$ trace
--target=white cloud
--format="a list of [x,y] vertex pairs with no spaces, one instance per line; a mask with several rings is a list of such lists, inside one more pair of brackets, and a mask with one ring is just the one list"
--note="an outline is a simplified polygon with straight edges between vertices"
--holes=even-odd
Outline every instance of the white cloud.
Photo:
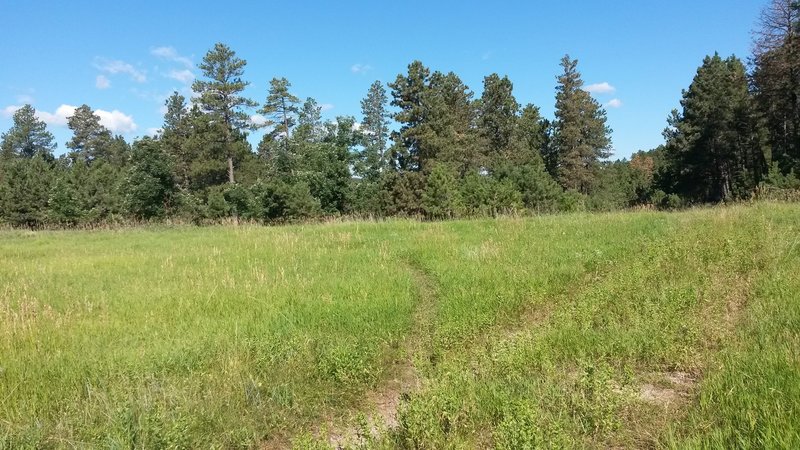
[[194,80],[195,76],[190,70],[187,69],[183,70],[172,70],[166,74],[167,77],[178,81],[184,84],[189,84]]
[[255,114],[250,116],[250,123],[256,126],[262,126],[267,124],[268,120],[267,118],[262,115],[258,114]]
[[[93,112],[99,117],[100,124],[107,128],[113,133],[120,133],[125,134],[133,132],[138,128],[132,117],[117,110],[109,111],[98,109]],[[66,126],[68,122],[68,118],[75,114],[77,107],[70,105],[62,104],[52,113],[45,111],[37,111],[37,116],[43,121],[49,125],[60,126]]]
[[144,72],[137,69],[130,64],[120,60],[110,60],[102,58],[95,58],[94,67],[104,72],[112,74],[125,74],[130,75],[131,79],[139,83],[143,83],[147,80],[146,75]]
[[600,94],[606,94],[615,92],[616,88],[607,82],[591,84],[585,87],[584,90],[591,93]]
[[483,53],[481,57],[482,60],[485,61],[489,60],[491,58],[493,53],[491,51],[487,51]]
[[324,103],[319,105],[320,111],[323,112],[331,110],[335,108],[335,105],[328,103]]
[[120,133],[125,134],[133,132],[138,128],[132,117],[117,110],[110,111],[100,110],[95,110],[94,112],[100,119],[100,123],[107,128],[113,133]]
[[37,116],[43,121],[49,125],[60,126],[66,126],[68,122],[68,118],[74,114],[76,107],[71,105],[61,104],[54,113],[52,113],[45,111],[37,111]]
[[96,82],[95,84],[97,89],[101,89],[101,90],[109,88],[111,84],[110,80],[105,76],[101,74],[96,77]]
[[164,46],[155,48],[151,49],[151,54],[162,59],[163,59],[179,63],[183,65],[189,69],[194,69],[194,64],[190,58],[183,56],[179,55],[175,48],[168,46]]
[[18,110],[22,108],[22,106],[18,105],[10,105],[0,110],[0,116],[5,117],[5,118],[12,117],[14,113]]
[[606,106],[612,108],[619,108],[623,106],[623,102],[619,99],[615,98],[606,103]]
[[357,74],[363,74],[371,70],[372,70],[372,66],[368,65],[370,64],[364,64],[359,63],[352,65],[350,69],[352,73]]
[[146,135],[151,137],[155,137],[162,132],[162,129],[153,127],[154,128],[148,128],[146,131]]

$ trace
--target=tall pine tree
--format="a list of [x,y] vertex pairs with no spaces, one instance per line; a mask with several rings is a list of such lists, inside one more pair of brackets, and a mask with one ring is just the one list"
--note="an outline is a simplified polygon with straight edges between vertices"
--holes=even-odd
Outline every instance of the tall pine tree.
[[583,82],[577,68],[578,60],[572,60],[567,54],[561,61],[563,72],[558,78],[553,144],[557,160],[557,178],[562,187],[585,194],[590,193],[594,186],[600,159],[610,156],[611,143],[610,136],[611,131],[606,125],[606,113],[599,104],[587,91],[583,90]]
[[227,160],[229,183],[235,183],[234,170],[234,159],[237,155],[238,147],[234,143],[244,141],[245,131],[251,127],[251,120],[245,110],[256,106],[255,102],[243,96],[242,92],[250,84],[242,79],[246,61],[236,56],[235,52],[222,43],[217,43],[204,57],[199,67],[203,73],[205,80],[198,79],[193,83],[192,88],[199,97],[197,101],[203,110],[211,116],[214,124],[221,128],[222,144],[224,155]]
[[363,146],[359,156],[358,169],[360,175],[370,180],[375,180],[388,169],[389,163],[387,156],[387,145],[389,129],[389,115],[386,108],[388,99],[384,88],[380,81],[376,81],[370,86],[367,96],[361,100],[361,107],[363,118],[360,128]]
[[673,111],[669,119],[669,127],[665,130],[667,169],[661,180],[669,180],[672,185],[666,186],[661,182],[664,189],[677,193],[688,200],[700,202],[729,200],[748,196],[759,181],[766,168],[763,134],[750,97],[744,65],[734,56],[724,59],[717,54],[705,58],[689,88],[683,92],[681,103],[682,112]]
[[31,158],[37,155],[52,159],[52,154],[56,147],[53,136],[47,129],[45,123],[36,117],[34,108],[26,104],[14,113],[12,118],[13,124],[11,128],[0,136],[0,154],[4,157],[22,157]]

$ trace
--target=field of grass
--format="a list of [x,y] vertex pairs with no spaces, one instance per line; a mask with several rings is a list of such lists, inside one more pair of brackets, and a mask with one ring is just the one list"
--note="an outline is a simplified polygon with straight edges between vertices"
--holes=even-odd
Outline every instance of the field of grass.
[[642,212],[426,223],[403,221],[276,227],[245,226],[153,228],[95,231],[0,232],[0,448],[315,448],[357,446],[372,448],[495,448],[720,447],[800,448],[800,205],[764,203],[675,213]]

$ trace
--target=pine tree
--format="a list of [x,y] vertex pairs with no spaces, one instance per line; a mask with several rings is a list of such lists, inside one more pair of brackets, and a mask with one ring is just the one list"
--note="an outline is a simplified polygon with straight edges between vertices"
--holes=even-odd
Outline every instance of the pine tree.
[[314,98],[308,97],[298,112],[298,120],[295,134],[300,141],[311,142],[318,142],[322,137],[323,131],[321,115],[322,109]]
[[68,126],[73,132],[73,137],[66,145],[71,151],[69,157],[73,164],[80,162],[90,164],[97,159],[101,159],[108,154],[112,139],[111,132],[100,124],[100,119],[89,106],[84,104],[76,109],[73,115],[68,118]]
[[417,171],[422,169],[422,163],[420,155],[423,152],[419,138],[420,128],[425,120],[424,114],[425,110],[423,99],[429,83],[430,71],[419,61],[415,61],[408,65],[408,75],[399,74],[394,82],[388,84],[392,97],[391,105],[401,109],[392,116],[401,126],[399,131],[393,132],[391,136],[394,143],[392,150],[393,165],[400,171]]
[[164,115],[164,121],[160,135],[160,139],[163,150],[173,161],[178,186],[184,189],[188,188],[190,181],[189,173],[193,155],[189,154],[187,142],[192,132],[191,127],[190,116],[185,97],[176,92],[174,92],[165,102],[166,111]]
[[759,108],[766,119],[769,132],[773,158],[787,174],[792,169],[800,170],[800,2],[793,0],[771,0],[762,12],[759,22],[759,27],[754,34],[754,44],[752,84],[754,88]]
[[273,138],[283,139],[286,151],[289,152],[289,140],[291,137],[291,130],[297,122],[297,117],[300,111],[298,105],[300,102],[299,98],[289,92],[291,85],[286,78],[273,78],[270,82],[270,88],[266,99],[262,107],[258,112],[264,115],[268,119],[270,124],[274,124],[275,126],[271,134]]
[[545,119],[541,116],[539,108],[531,104],[527,104],[523,109],[514,129],[514,139],[521,144],[521,148],[514,154],[508,155],[507,160],[515,164],[544,163],[544,158],[549,138],[548,134],[550,125],[549,121]]
[[52,180],[52,160],[47,154],[35,151],[33,156],[13,159],[3,162],[3,175],[0,179],[0,219],[16,226],[38,227],[45,223],[47,219],[48,204]]
[[127,212],[139,219],[150,219],[164,216],[176,191],[176,186],[171,159],[162,149],[161,142],[150,138],[145,138],[133,144],[133,164],[128,168],[124,183],[125,205]]
[[745,68],[741,61],[732,56],[724,60],[717,54],[705,58],[689,88],[683,92],[681,103],[682,112],[674,111],[668,120],[669,126],[665,132],[666,143],[665,151],[668,162],[668,176],[663,177],[672,181],[673,186],[664,186],[690,201],[721,201],[749,195],[766,170],[763,134],[749,95]]
[[16,157],[32,158],[37,155],[43,156],[47,159],[52,159],[52,154],[56,147],[53,136],[47,129],[45,123],[37,118],[33,107],[26,104],[14,113],[12,118],[13,124],[9,131],[0,135],[0,155],[5,158]]
[[592,96],[582,89],[583,82],[577,68],[578,60],[572,60],[567,54],[561,61],[563,72],[558,78],[554,131],[554,150],[557,156],[557,171],[559,183],[565,188],[588,194],[593,188],[600,159],[610,156],[611,141],[609,136],[611,131],[606,125],[606,113]]
[[507,159],[512,151],[510,147],[513,135],[516,127],[519,110],[519,105],[513,95],[513,85],[507,76],[500,78],[496,73],[484,78],[484,89],[479,102],[479,111],[478,126],[485,145],[483,153],[488,167],[494,167],[500,160]]
[[204,57],[202,62],[199,66],[206,80],[196,80],[192,86],[193,91],[199,95],[198,102],[204,111],[212,116],[213,123],[221,127],[222,140],[224,156],[227,160],[229,183],[235,183],[234,170],[234,160],[238,149],[237,142],[243,142],[245,137],[245,131],[251,127],[250,117],[245,110],[258,105],[253,101],[241,95],[249,83],[242,80],[246,61],[237,57],[235,52],[222,43],[217,43]]
[[386,153],[389,129],[389,115],[386,109],[388,99],[385,90],[380,81],[375,81],[370,87],[366,98],[361,100],[361,106],[363,118],[360,129],[363,142],[363,149],[359,156],[358,172],[361,176],[370,180],[375,180],[388,169],[389,163]]
[[418,128],[417,137],[420,143],[419,159],[424,173],[428,173],[434,164],[446,164],[461,177],[471,170],[476,170],[479,164],[479,155],[477,131],[474,126],[476,112],[472,98],[473,94],[457,75],[452,72],[445,74],[437,71],[430,76],[430,83],[423,96],[423,109],[424,119]]

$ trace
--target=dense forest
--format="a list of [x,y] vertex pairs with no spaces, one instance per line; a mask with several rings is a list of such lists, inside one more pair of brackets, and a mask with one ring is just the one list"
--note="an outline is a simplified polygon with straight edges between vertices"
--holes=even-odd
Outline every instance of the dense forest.
[[[343,215],[376,217],[411,216],[434,219],[511,213],[618,209],[638,206],[673,208],[700,203],[736,201],[761,196],[798,198],[800,162],[800,3],[794,0],[773,0],[765,7],[754,35],[753,53],[747,61],[715,54],[704,59],[678,108],[668,115],[663,146],[634,154],[630,160],[611,161],[611,134],[603,108],[584,88],[577,60],[564,56],[555,87],[555,117],[543,118],[537,105],[519,103],[508,76],[486,75],[479,97],[456,74],[433,71],[417,60],[388,84],[375,80],[361,102],[363,116],[321,121],[321,108],[313,98],[299,99],[286,78],[274,78],[262,103],[244,96],[246,61],[221,42],[208,51],[199,67],[204,76],[194,82],[191,100],[175,92],[168,100],[161,133],[129,143],[104,128],[90,106],[83,104],[67,122],[73,134],[64,154],[56,158],[54,138],[29,104],[15,112],[12,127],[2,135],[0,146],[0,221],[15,226],[41,227],[147,220],[213,221],[226,219],[280,222]],[[254,128],[267,131],[255,150],[246,138]],[[254,110],[263,120],[252,120]]]

